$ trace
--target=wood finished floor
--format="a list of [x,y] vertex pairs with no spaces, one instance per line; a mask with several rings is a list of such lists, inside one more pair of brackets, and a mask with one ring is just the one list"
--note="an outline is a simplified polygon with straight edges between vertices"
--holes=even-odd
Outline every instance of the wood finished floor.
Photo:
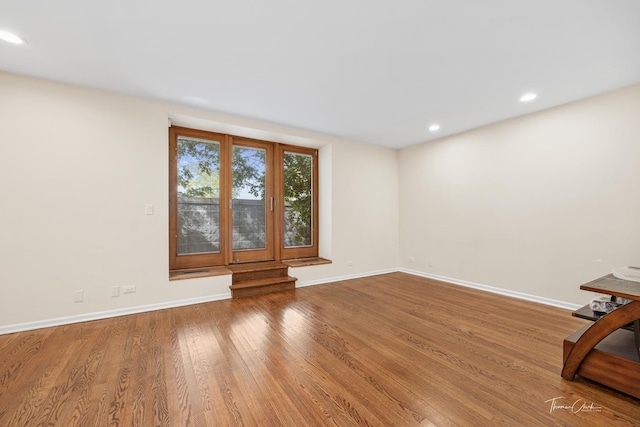
[[[587,426],[640,425],[640,401],[583,379],[571,383],[560,378],[563,338],[587,322],[570,316],[569,311],[441,283],[401,273],[394,273],[241,300],[227,300],[116,318],[0,336],[0,426],[224,426],[228,425],[269,426],[375,425],[386,426],[494,426]],[[564,407],[575,404],[574,409],[552,409],[549,399]]]

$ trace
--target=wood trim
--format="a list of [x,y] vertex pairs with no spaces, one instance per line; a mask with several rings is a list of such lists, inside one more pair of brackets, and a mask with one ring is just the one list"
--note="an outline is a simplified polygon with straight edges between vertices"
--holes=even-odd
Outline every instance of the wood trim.
[[280,232],[281,238],[281,259],[289,259],[317,257],[319,252],[318,248],[319,230],[318,226],[319,222],[319,210],[318,203],[319,197],[318,190],[319,186],[318,167],[318,150],[304,147],[298,147],[284,144],[279,146],[281,166],[284,160],[284,154],[287,152],[309,155],[312,157],[312,192],[313,196],[312,203],[312,245],[303,247],[288,248],[284,247],[284,239],[282,239],[284,231],[284,195],[283,191],[284,181],[284,170],[282,166],[279,171],[280,179],[280,188],[281,194],[279,198],[281,207],[280,216],[281,228]]
[[169,270],[177,268],[176,262],[177,254],[177,195],[177,148],[176,127],[171,126],[169,129],[169,143],[168,147],[169,175],[168,186],[169,184],[169,233],[168,237],[169,243]]
[[[233,219],[232,215],[233,207],[229,210],[230,215],[229,220],[229,247],[231,251],[231,263],[238,262],[244,262],[265,261],[274,259],[274,213],[269,208],[269,198],[273,197],[274,175],[273,163],[274,153],[274,144],[266,141],[234,136],[230,136],[231,144],[229,148],[231,160],[234,146],[254,148],[265,150],[266,155],[265,164],[265,235],[266,240],[265,249],[247,250],[233,251],[232,246]],[[229,164],[230,184],[232,181],[232,164],[230,160]],[[229,194],[229,200],[233,196]]]
[[220,243],[224,242],[223,248],[224,260],[224,265],[230,265],[232,262],[232,246],[231,242],[232,230],[232,223],[231,219],[232,215],[230,202],[232,197],[232,170],[231,166],[232,158],[232,137],[229,135],[225,135],[225,144],[223,152],[224,154],[225,164],[230,165],[224,169],[225,184],[223,192],[224,196],[224,207],[225,217],[224,226],[220,228],[225,231],[223,239]]
[[283,260],[282,263],[292,268],[295,268],[311,266],[329,264],[333,262],[331,260],[319,257],[310,257],[312,258],[307,258],[293,259]]
[[221,191],[220,210],[220,217],[221,231],[225,220],[222,195],[223,182],[222,173],[225,167],[223,152],[224,147],[225,135],[217,133],[174,126],[169,127],[169,266],[170,270],[174,270],[221,265],[224,263],[224,256],[222,252],[224,246],[223,233],[220,233],[220,239],[221,253],[196,254],[178,255],[178,221],[177,166],[177,140],[179,136],[185,136],[218,142],[220,147],[220,168],[221,172],[220,187]]
[[[203,268],[231,264],[235,262],[245,262],[318,257],[319,224],[318,191],[319,184],[318,173],[318,150],[304,147],[300,147],[255,139],[175,126],[170,126],[169,131],[169,260],[170,271],[185,269]],[[181,135],[219,142],[220,146],[220,253],[178,255],[178,199],[177,190],[178,172],[176,159],[177,151],[177,138]],[[233,144],[264,149],[267,153],[266,212],[266,250],[233,251],[232,244],[233,227],[232,220],[232,207],[229,203],[232,197],[232,164]],[[312,233],[313,244],[307,247],[293,248],[285,248],[283,236],[284,230],[284,176],[283,165],[285,152],[290,152],[311,155],[313,160],[313,181]],[[274,209],[272,213],[268,207],[270,197],[274,197]]]
[[232,274],[231,270],[223,266],[219,266],[217,267],[210,267],[189,269],[177,270],[171,270],[169,274],[169,281],[180,280],[205,277],[209,277],[223,275],[228,275]]
[[284,205],[283,201],[284,197],[283,186],[283,164],[283,153],[282,146],[278,146],[274,154],[273,164],[275,173],[274,174],[274,219],[274,238],[275,250],[274,257],[276,261],[282,260],[282,252],[284,241],[283,237],[284,229]]

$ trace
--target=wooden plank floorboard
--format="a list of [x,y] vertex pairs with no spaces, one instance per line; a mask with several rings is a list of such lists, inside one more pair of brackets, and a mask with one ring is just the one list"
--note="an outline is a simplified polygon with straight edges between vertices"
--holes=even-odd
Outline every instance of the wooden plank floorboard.
[[[441,374],[443,367],[442,355],[446,359],[445,362],[450,363],[451,357],[436,349],[429,347],[429,352],[425,353],[414,347],[415,341],[415,331],[409,335],[409,341],[398,335],[398,331],[406,330],[416,323],[415,318],[404,313],[388,314],[389,310],[384,303],[369,307],[370,313],[360,312],[357,316],[371,318],[366,322],[370,330],[362,335],[368,339],[375,341],[385,342],[394,350],[387,357],[380,362],[380,368],[389,370],[389,365],[399,358],[399,367],[406,370],[399,376],[411,376],[410,370],[414,375],[413,387],[430,388],[436,387],[445,393],[433,396],[436,402],[443,403],[438,400],[447,395],[451,396],[450,389],[455,386],[456,382],[465,381],[472,385],[467,376],[460,377],[460,373],[450,369],[444,382]],[[486,410],[484,405],[476,401],[473,395],[463,396],[459,394],[457,404],[461,409],[454,416],[466,419],[473,417],[482,417],[489,421],[493,416],[493,412]],[[360,301],[363,299],[363,295],[359,295],[356,300]],[[358,321],[349,322],[354,328]],[[346,312],[353,312],[347,308]]]
[[[640,425],[640,401],[584,379],[570,382],[561,378],[563,338],[587,322],[573,317],[569,311],[399,273],[383,275],[237,300],[229,300],[0,336],[0,426],[58,425],[63,426],[362,426],[466,426],[521,425],[530,426]],[[553,397],[562,405],[577,404],[576,410],[550,408]],[[583,403],[599,410],[579,409]]]

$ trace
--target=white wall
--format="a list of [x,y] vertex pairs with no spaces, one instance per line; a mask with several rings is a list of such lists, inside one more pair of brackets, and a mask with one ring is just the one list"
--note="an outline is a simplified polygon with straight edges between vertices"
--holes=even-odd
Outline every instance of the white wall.
[[[397,164],[395,151],[339,140],[322,135],[198,110],[0,72],[0,186],[2,234],[0,240],[1,297],[0,302],[0,333],[50,324],[177,304],[228,297],[229,276],[173,281],[168,280],[168,152],[167,119],[190,120],[222,130],[291,143],[301,143],[320,147],[321,173],[322,199],[323,253],[329,253],[334,263],[330,265],[295,269],[302,284],[329,280],[349,275],[362,275],[396,267],[398,260]],[[135,284],[137,293],[111,297],[111,287]],[[75,304],[73,290],[84,289],[84,302]],[[146,203],[155,204],[155,215],[144,215]],[[375,232],[382,223],[388,226],[383,232]],[[386,200],[388,205],[380,208],[378,200]]]
[[591,262],[599,257],[619,266],[640,265],[640,84],[570,104],[402,150],[399,155],[400,185],[400,263],[402,267],[420,272],[582,305],[592,298],[593,294],[578,290],[579,285],[610,272],[609,266]]
[[[292,269],[302,285],[393,270],[399,266],[410,270],[575,303],[585,303],[592,295],[576,290],[581,283],[608,272],[608,267],[590,262],[598,257],[620,266],[640,263],[640,119],[640,85],[399,151],[341,140],[324,135],[224,115],[0,72],[0,223],[3,227],[0,237],[0,333],[44,325],[165,306],[228,297],[229,276],[173,281],[168,280],[167,118],[221,131],[283,142],[320,147],[321,213],[321,255],[332,258],[334,264]],[[111,297],[111,286],[136,285],[137,293]],[[85,302],[73,303],[73,290],[84,289]],[[144,204],[155,204],[155,216],[144,215]]]
[[[301,285],[323,281],[328,277],[354,277],[369,273],[383,272],[397,269],[399,248],[398,231],[399,209],[398,186],[397,151],[365,144],[349,142],[343,142],[329,146],[332,168],[331,185],[331,245],[330,252],[324,252],[321,245],[320,255],[328,257],[334,262],[330,265],[326,265],[292,269],[292,274],[299,279]],[[320,154],[320,161],[323,161],[324,147]],[[323,198],[320,202],[322,210]],[[326,230],[326,226],[320,230]]]

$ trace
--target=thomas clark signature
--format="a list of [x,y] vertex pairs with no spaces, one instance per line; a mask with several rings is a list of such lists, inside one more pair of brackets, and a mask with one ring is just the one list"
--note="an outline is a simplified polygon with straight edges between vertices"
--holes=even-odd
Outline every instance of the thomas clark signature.
[[546,400],[545,403],[550,403],[550,408],[549,412],[552,413],[556,410],[568,410],[573,413],[584,412],[601,412],[602,407],[595,406],[593,402],[588,403],[583,400],[579,399],[575,401],[571,404],[564,404],[563,402],[559,402],[565,397],[554,397],[554,398]]

